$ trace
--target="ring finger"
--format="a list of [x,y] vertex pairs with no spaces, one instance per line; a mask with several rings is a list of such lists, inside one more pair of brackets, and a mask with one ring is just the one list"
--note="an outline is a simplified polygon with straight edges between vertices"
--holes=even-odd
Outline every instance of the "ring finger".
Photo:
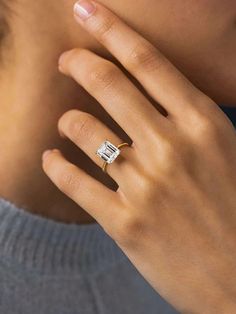
[[[86,112],[80,111],[75,109],[67,112],[61,117],[58,123],[58,128],[60,133],[71,140],[73,142],[83,151],[87,154],[89,158],[93,160],[101,169],[105,161],[99,157],[96,153],[98,149],[105,140],[107,140],[116,146],[124,142],[121,138],[114,133],[105,125],[100,121],[90,114]],[[113,166],[108,165],[106,172],[119,184],[125,180],[121,180],[124,176],[124,170],[127,176],[131,171],[134,166],[134,162],[135,158],[134,153],[134,148],[129,146],[122,148],[122,153],[117,158],[112,165]]]

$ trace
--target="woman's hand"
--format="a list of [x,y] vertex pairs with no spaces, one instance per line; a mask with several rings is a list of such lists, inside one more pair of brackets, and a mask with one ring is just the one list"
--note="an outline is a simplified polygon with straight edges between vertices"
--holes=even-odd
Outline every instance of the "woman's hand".
[[[117,191],[111,190],[65,159],[57,149],[44,154],[43,163],[44,171],[58,187],[62,191],[81,206],[100,223],[105,230],[118,244],[137,268],[159,293],[180,311],[188,313],[236,313],[236,135],[232,124],[215,103],[195,87],[151,44],[128,26],[109,10],[96,2],[96,11],[87,18],[77,19],[80,24],[109,50],[130,73],[135,77],[154,100],[162,105],[168,113],[168,116],[162,115],[115,64],[85,49],[73,49],[62,56],[60,60],[60,70],[73,78],[87,90],[104,108],[132,139],[132,146],[122,148],[121,155],[107,169],[108,174],[120,185]],[[60,132],[77,144],[100,168],[104,162],[94,153],[106,138],[116,145],[124,142],[102,123],[90,114],[75,109],[63,114],[58,124]]]

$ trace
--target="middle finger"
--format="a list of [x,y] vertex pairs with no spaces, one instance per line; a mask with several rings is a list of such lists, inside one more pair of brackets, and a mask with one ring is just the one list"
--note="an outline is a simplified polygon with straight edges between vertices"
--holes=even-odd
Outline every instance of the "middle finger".
[[59,68],[63,73],[71,76],[81,85],[94,97],[133,140],[136,146],[141,146],[148,141],[153,134],[153,130],[157,130],[155,136],[165,136],[170,129],[171,122],[159,113],[155,108],[148,100],[118,67],[110,61],[103,58],[88,50],[78,48],[67,52],[63,56],[63,60]]

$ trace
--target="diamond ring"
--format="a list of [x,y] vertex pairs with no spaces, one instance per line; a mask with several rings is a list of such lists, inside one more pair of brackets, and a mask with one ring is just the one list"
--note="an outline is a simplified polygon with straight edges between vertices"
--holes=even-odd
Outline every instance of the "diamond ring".
[[96,153],[100,158],[104,160],[104,162],[102,168],[105,173],[106,171],[107,164],[110,164],[114,162],[116,158],[120,155],[121,151],[120,148],[122,148],[124,146],[129,146],[129,144],[127,143],[122,143],[117,146],[117,147],[107,140],[102,143],[102,144],[98,149]]

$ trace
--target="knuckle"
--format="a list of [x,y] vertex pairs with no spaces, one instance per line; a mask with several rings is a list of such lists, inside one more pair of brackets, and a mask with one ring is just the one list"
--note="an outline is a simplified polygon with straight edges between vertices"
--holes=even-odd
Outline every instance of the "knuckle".
[[101,23],[100,21],[98,25],[96,25],[96,33],[97,37],[100,42],[105,43],[108,39],[109,37],[112,33],[115,27],[117,21],[115,17],[108,15],[110,16],[105,16],[105,17]]
[[[229,126],[233,126],[228,122],[231,122],[228,118],[226,114],[212,101],[211,102],[207,102],[203,110],[196,111],[189,122],[192,128],[192,132],[193,138],[197,141],[201,143],[208,143],[214,139],[215,144],[217,141],[222,142],[225,138],[225,134],[230,130]],[[234,126],[233,130],[234,132]]]
[[91,139],[94,133],[93,131],[94,129],[94,119],[93,119],[89,116],[84,116],[79,119],[71,124],[71,132],[73,140],[77,143],[82,143],[85,139],[86,141],[86,142]]
[[68,195],[72,196],[73,195],[77,192],[79,191],[81,185],[80,183],[80,179],[78,175],[75,170],[76,170],[76,166],[74,165],[67,165],[59,172],[61,173],[58,172],[57,180],[57,184],[60,190]]
[[173,179],[178,173],[178,169],[181,168],[188,152],[183,148],[184,144],[180,143],[178,139],[176,137],[175,139],[171,139],[167,140],[162,143],[160,151],[158,155],[159,155],[156,172],[157,171],[160,175],[164,175],[164,178],[168,177]]
[[175,145],[169,140],[168,142],[168,140],[164,142],[166,143],[162,143],[162,160],[164,164],[168,165],[172,165],[176,160],[177,154],[177,150],[180,153],[179,149],[177,149],[176,145]]
[[153,71],[153,70],[161,67],[165,62],[164,58],[160,55],[158,53],[156,49],[152,44],[145,40],[139,40],[139,41],[134,47],[131,51],[127,58],[125,63],[126,63],[127,68],[130,68],[135,70],[139,69],[147,71]]
[[76,143],[80,143],[85,139],[87,140],[92,138],[94,132],[93,130],[95,129],[94,125],[96,120],[95,120],[93,116],[85,112],[83,112],[76,110],[70,110],[59,122],[59,128],[63,128],[63,121],[65,125],[64,127],[70,138]]
[[120,219],[120,222],[118,226],[116,226],[115,231],[113,229],[113,235],[115,239],[120,245],[125,246],[132,246],[136,244],[142,232],[144,225],[143,220],[133,213],[126,213],[126,215]]
[[94,88],[94,86],[98,86],[98,88],[102,88],[104,90],[108,88],[114,84],[117,79],[119,72],[115,65],[114,65],[108,61],[109,62],[104,61],[106,62],[102,62],[102,64],[97,65],[95,69],[91,71],[90,76],[90,83]]
[[146,177],[142,179],[141,184],[141,188],[142,192],[141,195],[142,199],[144,195],[144,197],[145,201],[152,202],[152,200],[156,199],[157,193],[157,192],[159,189],[159,183],[155,175],[152,174],[148,176],[144,176]]
[[197,138],[198,139],[202,141],[210,139],[215,138],[218,132],[218,126],[215,120],[209,117],[201,116],[198,120],[195,127],[195,131],[194,133],[196,134]]

